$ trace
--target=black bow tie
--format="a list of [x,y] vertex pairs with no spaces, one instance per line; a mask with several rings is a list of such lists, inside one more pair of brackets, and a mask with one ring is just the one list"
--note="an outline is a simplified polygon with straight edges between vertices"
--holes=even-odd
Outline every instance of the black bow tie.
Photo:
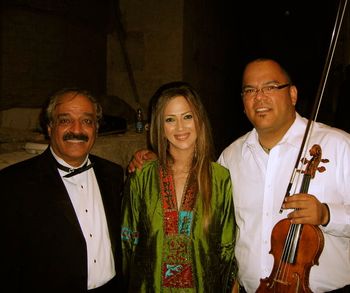
[[88,163],[86,162],[82,167],[78,168],[70,168],[62,165],[56,161],[56,164],[58,168],[66,172],[68,172],[69,173],[65,175],[62,177],[68,178],[74,176],[83,172],[93,167],[93,163],[89,164],[91,165],[87,165]]

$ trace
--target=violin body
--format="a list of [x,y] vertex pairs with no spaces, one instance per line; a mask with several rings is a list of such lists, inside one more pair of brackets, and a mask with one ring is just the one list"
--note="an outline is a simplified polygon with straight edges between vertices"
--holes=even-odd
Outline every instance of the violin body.
[[[271,237],[271,249],[270,253],[274,256],[274,265],[271,273],[269,277],[261,280],[260,285],[256,292],[270,292],[287,293],[312,292],[309,288],[309,275],[311,266],[318,264],[318,260],[324,245],[324,237],[322,232],[318,226],[307,224],[291,224],[289,219],[283,219],[274,226]],[[289,256],[284,254],[286,244],[289,238],[289,231],[299,227],[300,231],[298,238],[297,250],[293,261],[288,260]],[[296,227],[290,227],[294,225]]]

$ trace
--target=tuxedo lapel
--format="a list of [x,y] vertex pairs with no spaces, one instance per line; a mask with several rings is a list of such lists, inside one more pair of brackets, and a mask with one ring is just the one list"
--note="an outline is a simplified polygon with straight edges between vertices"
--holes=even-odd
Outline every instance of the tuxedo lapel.
[[119,176],[113,172],[116,170],[110,170],[106,165],[101,163],[99,159],[94,157],[90,155],[90,159],[94,164],[94,170],[99,187],[103,203],[108,226],[113,252],[116,248],[116,244],[115,239],[120,238],[120,220],[119,222],[120,212],[119,192],[116,188],[116,186],[122,186],[115,180]]
[[83,237],[79,222],[67,191],[60,175],[57,169],[55,159],[52,155],[49,148],[41,155],[43,159],[39,161],[39,165],[41,169],[42,182],[43,190],[52,200],[52,204],[57,206],[57,209],[60,210],[70,223],[80,232]]

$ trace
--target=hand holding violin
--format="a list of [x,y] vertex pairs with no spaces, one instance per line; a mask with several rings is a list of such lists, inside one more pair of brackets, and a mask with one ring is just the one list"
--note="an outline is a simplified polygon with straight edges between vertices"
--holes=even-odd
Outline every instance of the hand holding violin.
[[287,215],[293,224],[304,224],[321,225],[326,226],[328,223],[330,218],[329,209],[326,203],[322,203],[313,195],[304,193],[300,193],[292,196],[286,197],[284,202],[282,206],[283,209],[295,209]]

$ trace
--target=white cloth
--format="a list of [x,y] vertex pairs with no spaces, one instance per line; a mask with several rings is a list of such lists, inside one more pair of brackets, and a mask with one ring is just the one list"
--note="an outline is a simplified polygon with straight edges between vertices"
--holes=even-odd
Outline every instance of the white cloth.
[[[88,268],[88,289],[93,289],[101,286],[109,281],[116,275],[113,255],[104,208],[100,192],[93,168],[84,172],[68,178],[62,177],[68,173],[58,169],[67,190],[76,214],[80,224],[81,229],[85,239],[87,248]],[[55,155],[52,150],[52,152],[57,161],[64,166],[74,168]],[[84,162],[80,167],[84,165],[88,159]],[[88,160],[88,164],[92,163]]]
[[[296,120],[280,142],[267,155],[259,144],[256,130],[254,129],[235,141],[223,151],[218,161],[230,170],[233,186],[233,193],[236,219],[239,229],[235,254],[237,258],[239,269],[239,280],[248,292],[255,292],[260,283],[261,278],[269,277],[273,266],[273,257],[270,253],[271,243],[270,238],[273,227],[280,220],[286,217],[288,211],[279,213],[282,202],[295,165],[303,136],[306,128],[307,120],[297,114]],[[322,173],[317,171],[314,178],[310,182],[308,193],[314,195],[322,202],[327,203],[330,209],[330,221],[327,227],[320,227],[324,233],[325,243],[323,251],[319,259],[319,265],[312,266],[310,274],[310,287],[313,292],[325,292],[350,284],[350,135],[343,131],[318,123],[313,123],[312,134],[307,149],[306,158],[310,159],[309,150],[313,144],[319,144],[322,149],[322,159],[329,159],[328,163],[320,162],[319,167],[323,166],[327,169]],[[291,194],[299,193],[300,189],[300,180],[291,188]]]

